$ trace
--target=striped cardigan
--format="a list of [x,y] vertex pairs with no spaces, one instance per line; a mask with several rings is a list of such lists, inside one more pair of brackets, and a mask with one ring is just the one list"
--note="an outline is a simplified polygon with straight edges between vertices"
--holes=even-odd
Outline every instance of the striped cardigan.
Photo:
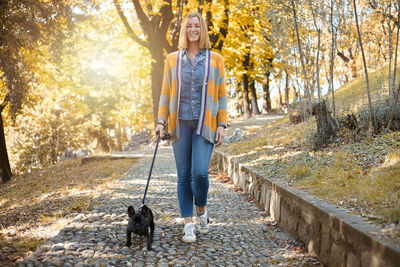
[[[225,77],[224,62],[222,56],[218,53],[207,50],[206,57],[204,81],[202,87],[200,113],[199,122],[196,133],[212,143],[214,143],[215,139],[216,130],[218,126],[227,126],[227,94],[225,84]],[[158,118],[160,120],[168,121],[168,131],[171,135],[173,143],[179,139],[179,125],[178,115],[181,87],[181,72],[182,50],[169,54],[165,60],[163,84],[159,103]]]

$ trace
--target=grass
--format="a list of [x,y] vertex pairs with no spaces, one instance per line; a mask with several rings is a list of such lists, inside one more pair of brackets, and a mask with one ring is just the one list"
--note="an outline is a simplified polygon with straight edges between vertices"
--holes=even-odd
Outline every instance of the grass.
[[[353,212],[370,218],[383,225],[391,223],[400,224],[400,132],[391,132],[370,137],[364,133],[343,129],[335,140],[319,151],[313,153],[307,146],[307,139],[316,128],[315,118],[311,118],[306,121],[296,125],[291,125],[287,117],[258,129],[247,132],[246,137],[237,142],[217,148],[221,151],[236,156],[237,160],[247,165],[271,179],[276,179],[303,190],[308,191],[332,203],[348,208]],[[367,99],[365,78],[361,77],[344,85],[335,92],[336,104],[338,114],[355,113],[366,104]],[[383,104],[382,99],[388,96],[388,67],[369,73],[372,101],[378,101]],[[395,237],[400,237],[399,226]],[[400,76],[400,67],[397,75]]]
[[0,265],[13,263],[12,259],[16,260],[27,255],[63,227],[78,213],[83,212],[98,204],[97,197],[134,164],[135,159],[108,160],[95,161],[82,165],[80,159],[72,159],[58,164],[54,166],[28,174],[13,177],[11,181],[0,186]]
[[308,166],[299,166],[299,168],[308,168],[309,172],[301,180],[297,179],[289,169],[289,178],[296,179],[296,186],[300,188],[304,188],[308,189],[315,194],[337,204],[346,204],[350,208],[357,206],[362,214],[371,214],[389,223],[396,222],[400,219],[398,209],[400,202],[400,156],[399,152],[391,152],[386,155],[383,163],[374,164],[368,168],[362,167],[362,162],[355,159],[353,153],[338,152],[333,154],[333,158],[330,166],[316,168],[312,168]]
[[[224,145],[216,149],[236,157],[240,161],[268,178],[286,183],[301,190],[305,190],[331,203],[347,208],[353,213],[361,215],[383,227],[391,223],[400,223],[400,132],[392,132],[371,137],[352,131],[343,131],[337,139],[319,151],[315,152],[310,151],[306,145],[306,136],[316,127],[314,118],[296,125],[290,125],[287,118],[273,124],[260,128],[256,131],[247,132],[246,137],[235,143]],[[391,237],[400,239],[400,232],[391,232]]]
[[[347,113],[351,112],[355,113],[359,108],[367,103],[366,82],[364,77],[360,77],[351,81],[347,83],[337,90],[335,92],[335,97],[336,105],[338,113]],[[372,99],[376,98],[381,99],[388,96],[389,93],[388,88],[388,66],[379,70],[373,71],[369,71],[369,78],[371,94]],[[397,78],[400,74],[400,68],[397,71]]]

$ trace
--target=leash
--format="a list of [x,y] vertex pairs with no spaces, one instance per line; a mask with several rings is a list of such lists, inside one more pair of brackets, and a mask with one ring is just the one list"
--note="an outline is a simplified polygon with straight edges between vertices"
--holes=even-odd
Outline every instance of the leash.
[[[149,184],[151,178],[151,174],[153,169],[156,156],[160,140],[161,139],[159,134],[157,132],[157,140],[155,149],[154,154],[151,165],[147,182],[145,190],[144,195],[142,202],[142,207],[144,206],[147,193]],[[170,138],[170,134],[165,134],[162,140],[169,140]]]

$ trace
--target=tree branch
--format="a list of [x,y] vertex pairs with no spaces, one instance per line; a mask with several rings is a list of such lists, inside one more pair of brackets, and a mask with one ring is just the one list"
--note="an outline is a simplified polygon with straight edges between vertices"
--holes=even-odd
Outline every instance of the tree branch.
[[179,35],[181,27],[182,18],[183,12],[184,1],[178,0],[177,2],[177,6],[176,19],[174,27],[171,31],[172,48],[177,48],[179,40]]
[[228,33],[229,17],[229,0],[225,0],[225,2],[224,9],[225,7],[224,14],[225,18],[223,20],[224,26],[222,27],[220,27],[219,38],[218,38],[219,40],[217,49],[220,51],[222,50],[223,44],[223,39],[222,41],[220,37],[222,34],[223,38],[224,39],[225,39]]
[[337,51],[337,55],[346,63],[347,63],[351,60],[349,58],[344,55],[344,53],[338,50]]
[[164,5],[160,8],[160,12],[162,15],[162,19],[160,29],[161,33],[166,33],[171,22],[174,17],[172,10],[172,4],[171,0],[167,0],[168,5]]
[[[174,17],[172,9],[172,4],[171,0],[167,0],[168,5],[163,5],[160,9],[160,11],[162,19],[160,27],[160,33],[158,33],[165,37],[167,32],[170,24]],[[168,41],[166,41],[165,46],[168,52],[174,49],[174,44],[172,45],[169,44]],[[173,42],[175,40],[172,40],[172,44]],[[179,25],[181,24],[178,21]]]
[[[151,26],[151,22],[150,20],[144,12],[139,1],[140,0],[132,0],[133,5],[134,5],[137,16],[139,20],[139,22],[146,34],[149,34],[152,30],[150,24]],[[150,8],[151,9],[152,9],[151,5]]]
[[140,45],[146,47],[148,47],[148,43],[145,41],[139,38],[134,32],[129,24],[119,3],[118,0],[113,0],[114,6],[115,6],[120,17],[127,31],[128,35],[129,36],[136,42]]

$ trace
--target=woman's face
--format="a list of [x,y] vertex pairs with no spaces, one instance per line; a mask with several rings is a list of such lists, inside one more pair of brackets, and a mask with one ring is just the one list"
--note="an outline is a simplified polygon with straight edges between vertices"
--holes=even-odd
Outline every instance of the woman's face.
[[200,38],[200,22],[198,18],[196,17],[194,17],[190,19],[187,24],[186,31],[187,41],[188,43],[199,42]]

